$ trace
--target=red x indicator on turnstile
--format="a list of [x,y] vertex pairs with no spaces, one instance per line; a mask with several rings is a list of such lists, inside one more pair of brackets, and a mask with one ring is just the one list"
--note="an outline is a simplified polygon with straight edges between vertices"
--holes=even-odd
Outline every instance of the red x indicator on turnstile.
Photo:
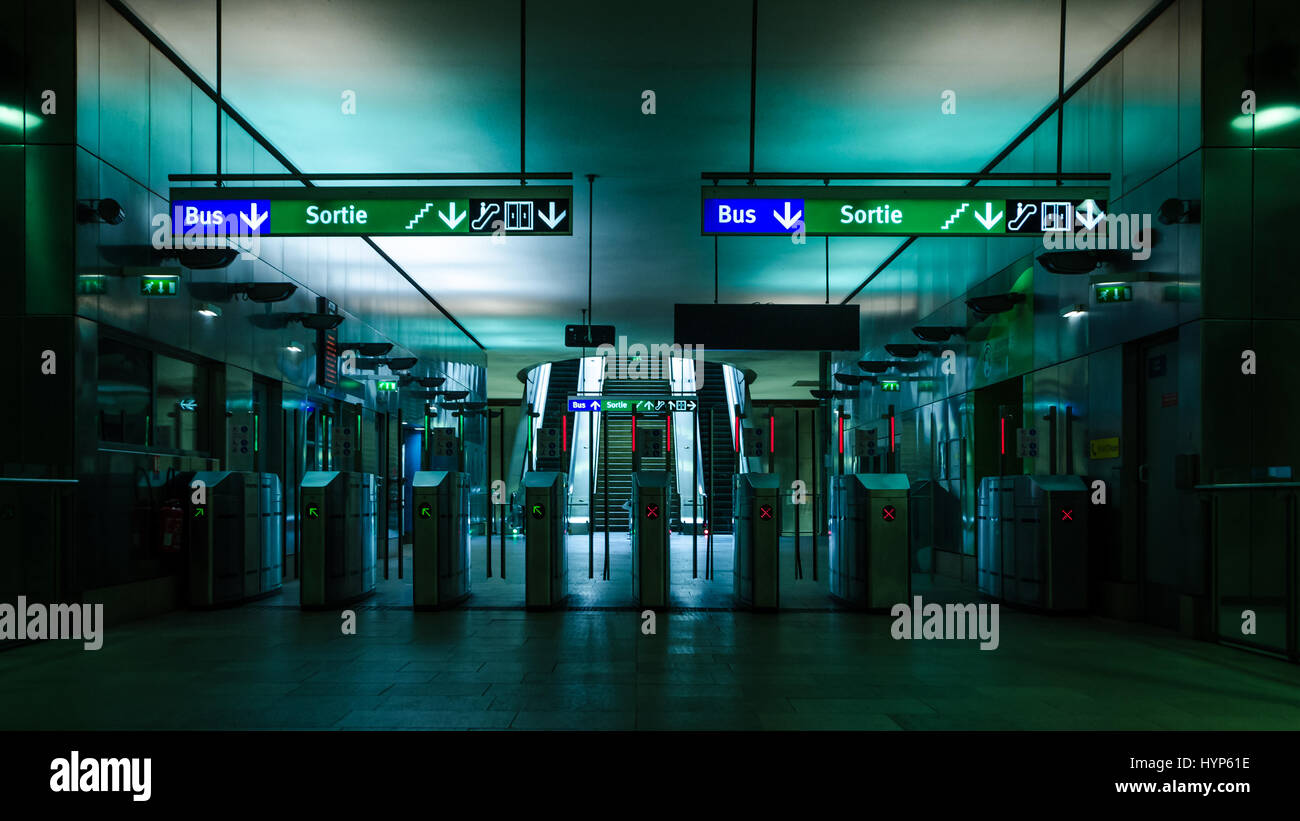
[[886,521],[891,521],[895,520],[896,508],[891,505],[882,506],[881,513],[882,519]]
[[657,504],[647,503],[645,507],[645,516],[649,519],[657,519],[659,515],[659,507]]
[[1069,510],[1063,509],[1061,511],[1062,516],[1061,521],[1072,521],[1072,509]]
[[764,504],[759,507],[759,516],[761,520],[771,520],[773,517],[773,509],[770,505]]

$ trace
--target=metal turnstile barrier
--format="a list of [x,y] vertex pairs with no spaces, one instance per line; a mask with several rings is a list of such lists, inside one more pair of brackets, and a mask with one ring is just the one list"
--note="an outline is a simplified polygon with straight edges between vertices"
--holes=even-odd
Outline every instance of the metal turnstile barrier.
[[733,474],[734,548],[734,595],[739,605],[762,610],[773,610],[779,608],[779,557],[781,485],[779,475],[760,473]]
[[203,481],[203,504],[195,504],[191,495],[188,510],[188,600],[191,607],[210,607],[234,604],[274,593],[281,588],[281,489],[277,474],[236,471],[201,471],[193,474],[190,482]]
[[870,610],[885,609],[910,601],[911,582],[908,505],[909,483],[906,474],[840,474],[832,478],[830,505],[831,517],[829,556],[829,589],[831,597],[848,606]]
[[1081,477],[1070,475],[1021,476],[985,477],[981,482],[977,498],[978,524],[978,585],[981,592],[1004,601],[1048,610],[1081,611],[1088,606],[1087,516],[1090,504],[1087,486]]
[[377,504],[377,478],[374,474],[337,471],[311,471],[304,474],[300,493],[302,541],[300,603],[303,608],[323,608],[351,602],[373,594],[376,586]]
[[671,473],[665,471],[634,471],[631,476],[631,529],[633,594],[641,605],[649,607],[667,606],[669,599],[669,498]]
[[467,473],[447,471],[417,471],[413,480],[412,572],[413,606],[417,609],[434,609],[458,604],[470,595],[470,578],[469,477]]
[[564,526],[566,475],[562,472],[534,472],[526,473],[522,481],[524,496],[523,520],[525,539],[525,601],[528,608],[546,608],[560,605],[567,597],[567,569]]

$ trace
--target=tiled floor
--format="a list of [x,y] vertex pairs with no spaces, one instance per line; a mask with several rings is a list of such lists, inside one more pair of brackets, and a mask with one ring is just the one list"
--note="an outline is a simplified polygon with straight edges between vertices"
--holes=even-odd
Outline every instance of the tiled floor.
[[[642,635],[639,612],[624,585],[627,558],[612,550],[614,582],[586,581],[586,538],[579,539],[575,609],[533,614],[508,607],[522,599],[521,542],[509,550],[507,581],[474,579],[475,596],[465,608],[435,613],[411,613],[409,583],[390,578],[378,596],[356,607],[358,634],[342,636],[338,612],[300,612],[289,594],[226,611],[182,612],[108,629],[102,650],[88,653],[72,642],[49,642],[0,653],[0,729],[174,728],[607,729],[1300,729],[1300,670],[1297,666],[1140,625],[1001,610],[1001,647],[986,652],[970,641],[893,641],[890,617],[833,610],[824,597],[824,556],[819,560],[822,582],[811,582],[811,559],[805,554],[805,582],[789,580],[782,596],[808,608],[763,615],[727,610],[729,552],[715,542],[717,579],[690,587],[690,552],[673,560],[681,599],[709,609],[675,609],[658,614],[656,635]],[[932,601],[960,594],[916,577],[915,590]],[[598,539],[598,578],[604,543]]]

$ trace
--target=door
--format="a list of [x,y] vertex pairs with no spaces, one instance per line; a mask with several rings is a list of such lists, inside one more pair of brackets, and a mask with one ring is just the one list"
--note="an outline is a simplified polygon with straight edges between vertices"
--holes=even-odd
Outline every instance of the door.
[[1141,551],[1142,593],[1145,620],[1177,630],[1180,621],[1179,598],[1182,563],[1182,544],[1170,535],[1179,533],[1177,500],[1174,478],[1180,396],[1178,390],[1178,351],[1176,338],[1143,344],[1139,358],[1139,421],[1138,464],[1139,542]]

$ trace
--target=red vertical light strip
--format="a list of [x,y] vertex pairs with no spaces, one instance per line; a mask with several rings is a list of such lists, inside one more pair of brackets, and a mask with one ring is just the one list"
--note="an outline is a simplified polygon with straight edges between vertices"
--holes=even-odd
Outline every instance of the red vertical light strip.
[[775,416],[769,416],[769,453],[774,453],[775,449]]
[[670,454],[672,450],[672,416],[670,412],[665,418],[666,424],[666,449]]
[[735,431],[733,445],[733,452],[739,452],[739,444],[741,421],[740,417],[737,415],[735,423]]
[[632,452],[636,452],[636,442],[637,418],[635,414],[632,415],[631,438],[631,448]]
[[1005,442],[1005,418],[1000,418],[1000,453],[1004,455],[1006,453]]
[[838,451],[841,455],[844,450],[844,444],[843,440],[844,434],[844,426],[843,417],[841,414],[838,418]]
[[567,440],[567,426],[568,414],[562,414],[562,425],[563,437],[562,441],[563,445],[563,451],[567,453],[568,449]]
[[890,430],[890,453],[894,452],[895,448],[895,417],[891,415],[889,420]]

